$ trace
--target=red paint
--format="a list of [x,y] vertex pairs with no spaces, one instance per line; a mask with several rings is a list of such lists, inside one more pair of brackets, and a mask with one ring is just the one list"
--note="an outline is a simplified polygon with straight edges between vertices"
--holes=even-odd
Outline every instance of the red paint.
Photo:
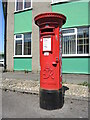
[[[40,14],[36,16],[34,20],[35,20],[35,24],[37,24],[39,26],[40,30],[40,68],[41,66],[40,75],[40,87],[41,89],[52,90],[60,90],[58,89],[62,88],[62,74],[61,70],[62,64],[62,57],[61,48],[62,50],[61,43],[61,32],[59,32],[59,27],[60,29],[65,22],[66,21],[66,17],[64,15],[56,13],[42,13],[44,14]],[[44,44],[44,49],[43,47]]]

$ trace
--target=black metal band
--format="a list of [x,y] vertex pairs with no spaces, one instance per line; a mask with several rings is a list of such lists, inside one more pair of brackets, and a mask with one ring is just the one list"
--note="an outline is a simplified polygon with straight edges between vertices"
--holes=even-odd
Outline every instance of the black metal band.
[[40,93],[39,91],[40,95],[39,93],[40,97],[40,108],[47,109],[47,110],[51,110],[58,109],[63,107],[64,101],[63,96],[62,89],[56,90],[48,90],[40,89]]

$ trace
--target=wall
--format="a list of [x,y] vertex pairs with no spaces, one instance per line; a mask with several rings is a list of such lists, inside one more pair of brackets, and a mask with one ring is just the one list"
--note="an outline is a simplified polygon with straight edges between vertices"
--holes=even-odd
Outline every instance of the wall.
[[75,73],[84,74],[88,74],[89,73],[90,75],[90,70],[88,69],[90,66],[89,64],[90,58],[63,58],[62,61],[62,72],[65,73]]
[[13,68],[13,60],[14,46],[14,2],[8,2],[7,7],[7,34],[6,47],[6,58],[7,70],[11,70],[12,72]]
[[[53,4],[52,6],[52,10],[53,12],[57,12],[65,15],[67,18],[66,24],[62,27],[64,28],[73,27],[81,26],[85,26],[90,25],[90,14],[89,16],[90,10],[89,11],[90,7],[90,2],[88,2],[89,0],[87,2],[83,1],[79,2],[81,1],[77,1],[60,4]],[[65,73],[73,73],[84,74],[88,74],[88,73],[90,74],[89,66],[90,66],[89,64],[90,58],[82,57],[83,58],[79,57],[75,57],[77,58],[69,57],[71,58],[62,58],[62,72]]]
[[69,27],[79,26],[88,25],[88,11],[89,13],[88,8],[88,2],[71,2],[67,3],[61,4],[52,5],[52,10],[53,12],[57,12],[65,15],[67,18],[66,24],[62,27],[64,28]]
[[[65,25],[64,24],[64,28],[69,27],[88,25],[89,24],[90,26],[90,14],[89,16],[90,10],[90,2],[73,2],[62,4],[58,4],[52,5],[52,9],[51,6],[50,1],[46,3],[40,2],[42,3],[37,2],[35,3],[34,1],[33,6],[33,10],[29,10],[21,12],[15,13],[14,15],[14,4],[13,2],[9,2],[8,4],[8,8],[7,25],[7,69],[12,70],[13,70],[13,66],[15,70],[22,70],[27,69],[31,71],[35,72],[39,71],[39,34],[39,29],[34,23],[34,17],[38,14],[44,12],[49,12],[53,11],[54,12],[58,12],[63,14],[67,16],[67,21]],[[19,33],[32,32],[33,30],[32,37],[32,58],[14,58],[14,62],[13,60],[14,46],[14,42],[13,35]],[[83,73],[87,74],[88,72],[88,65],[87,61],[90,61],[90,59],[86,58],[64,58],[62,59],[63,65],[63,73]],[[24,67],[22,68],[21,66],[23,65]],[[25,68],[25,64],[27,64],[26,66]],[[78,65],[80,66],[78,69]],[[73,65],[76,64],[76,66]],[[30,68],[28,67],[29,65],[30,67]],[[21,60],[21,64],[20,62]]]
[[14,70],[20,70],[18,71],[25,70],[32,71],[32,58],[14,58]]
[[39,55],[39,29],[37,25],[35,25],[34,21],[34,17],[39,14],[45,12],[51,12],[51,7],[50,0],[47,1],[49,2],[45,2],[41,1],[43,2],[38,2],[39,1],[37,0],[37,2],[34,2],[33,1],[32,7],[33,5],[32,16],[32,32],[33,30],[32,35],[32,56],[33,54],[32,59],[32,71],[35,73],[40,71]]
[[27,10],[29,11],[25,11],[19,12],[14,14],[14,34],[20,33],[31,32],[32,32],[32,10]]
[[[36,1],[38,2],[34,2],[32,3],[33,9],[34,10],[25,11],[17,13],[15,13],[14,18],[15,22],[14,23],[14,34],[20,33],[31,32],[32,32],[32,58],[30,58],[30,64],[29,62],[30,66],[30,71],[33,71],[34,73],[39,72],[40,68],[39,57],[39,30],[38,26],[35,25],[34,21],[34,17],[38,14],[43,13],[41,12],[46,12],[51,11],[51,8],[50,1],[43,3],[45,2],[40,2]],[[19,62],[21,61],[19,60],[24,61],[22,57],[21,59],[14,58],[14,70],[22,70],[25,68],[19,67],[23,64]],[[29,71],[29,68],[27,68],[28,69]],[[24,65],[25,67],[25,64]]]

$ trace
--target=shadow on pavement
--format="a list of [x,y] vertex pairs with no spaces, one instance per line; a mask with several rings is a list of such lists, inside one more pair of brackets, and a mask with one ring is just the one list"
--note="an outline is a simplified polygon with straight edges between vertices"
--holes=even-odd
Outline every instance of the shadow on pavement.
[[66,86],[62,86],[63,98],[63,104],[64,106],[64,102],[65,92],[66,91],[70,89]]
[[70,89],[66,86],[63,86],[62,89],[63,89],[63,93],[66,93],[64,92]]

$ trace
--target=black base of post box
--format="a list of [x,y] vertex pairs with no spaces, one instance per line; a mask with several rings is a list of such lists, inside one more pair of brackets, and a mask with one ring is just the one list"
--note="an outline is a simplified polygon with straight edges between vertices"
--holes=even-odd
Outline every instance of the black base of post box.
[[47,110],[51,110],[58,109],[63,107],[64,101],[62,90],[63,89],[55,90],[48,90],[40,89],[39,94],[40,92],[39,96],[40,94],[40,108],[46,109]]

